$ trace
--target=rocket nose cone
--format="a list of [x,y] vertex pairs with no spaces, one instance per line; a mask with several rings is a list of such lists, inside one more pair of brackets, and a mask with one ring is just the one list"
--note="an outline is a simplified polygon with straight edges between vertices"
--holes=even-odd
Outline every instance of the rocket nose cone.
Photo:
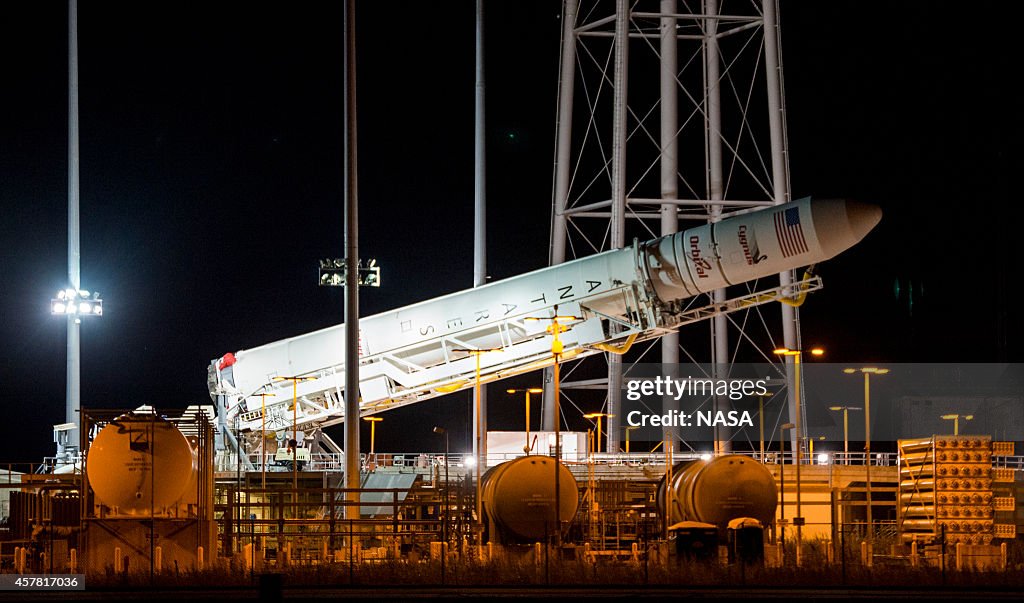
[[873,204],[854,201],[845,201],[846,214],[852,231],[858,242],[880,222],[882,215],[881,207]]
[[825,257],[830,258],[856,244],[881,221],[882,211],[878,206],[862,202],[843,200],[814,200],[812,204],[812,214],[816,232]]

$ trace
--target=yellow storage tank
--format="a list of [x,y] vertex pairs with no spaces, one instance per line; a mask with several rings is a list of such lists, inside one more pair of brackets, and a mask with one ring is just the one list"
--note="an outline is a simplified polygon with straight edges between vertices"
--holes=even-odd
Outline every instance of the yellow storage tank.
[[670,486],[672,494],[670,501],[666,501],[666,484],[664,478],[658,490],[658,501],[660,509],[664,509],[669,502],[668,521],[670,525],[683,521],[697,521],[715,525],[724,530],[732,520],[739,518],[754,518],[766,526],[774,520],[778,497],[774,478],[770,471],[753,458],[740,455],[723,455],[707,461],[697,460],[678,464],[673,469]]
[[170,421],[145,413],[128,413],[108,423],[98,434],[90,445],[86,459],[86,472],[97,503],[109,507],[107,513],[114,515],[145,516],[167,514],[196,484],[197,461],[195,451],[183,434]]
[[[490,538],[505,543],[526,543],[542,541],[555,530],[555,459],[547,456],[533,455],[506,462],[489,469],[482,478],[482,504],[491,526]],[[568,528],[578,509],[578,484],[569,469],[563,464],[558,466],[559,474],[559,514],[563,530]]]

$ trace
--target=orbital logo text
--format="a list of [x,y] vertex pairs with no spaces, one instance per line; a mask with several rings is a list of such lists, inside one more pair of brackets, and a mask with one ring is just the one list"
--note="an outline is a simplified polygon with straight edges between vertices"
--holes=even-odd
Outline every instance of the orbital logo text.
[[701,253],[699,245],[700,240],[698,236],[691,236],[689,239],[691,259],[698,278],[708,278],[708,273],[711,268],[710,262],[701,257]]

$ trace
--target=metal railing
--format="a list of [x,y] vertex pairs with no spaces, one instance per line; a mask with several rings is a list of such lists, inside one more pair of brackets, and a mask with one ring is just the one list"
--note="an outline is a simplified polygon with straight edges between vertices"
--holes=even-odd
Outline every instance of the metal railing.
[[[436,467],[454,469],[472,469],[474,460],[470,453],[458,453],[446,455],[442,453],[380,453],[371,454],[360,453],[361,467],[365,470],[389,467],[426,470]],[[593,464],[610,466],[639,467],[650,465],[662,466],[667,462],[662,452],[608,453],[587,454],[581,451],[563,453],[562,459],[566,464],[575,465]],[[865,452],[822,452],[812,455],[801,453],[801,465],[864,466],[868,460]],[[340,453],[326,453],[320,452],[311,454],[311,460],[304,464],[304,470],[338,472],[344,471],[344,455]],[[768,464],[795,464],[795,455],[794,451],[779,452],[737,451],[732,453],[750,457]],[[1024,456],[995,456],[992,461],[995,467],[1024,471]],[[871,457],[871,466],[898,466],[899,456],[896,452],[872,452]],[[488,453],[486,466],[492,466],[521,457],[523,453]],[[701,452],[673,453],[672,459],[673,463],[712,457],[711,453]],[[268,471],[281,471],[290,470],[290,465],[275,460],[273,455],[267,454],[266,461]],[[261,470],[259,453],[247,456],[257,471]],[[235,465],[224,462],[218,469],[224,471],[235,470]]]

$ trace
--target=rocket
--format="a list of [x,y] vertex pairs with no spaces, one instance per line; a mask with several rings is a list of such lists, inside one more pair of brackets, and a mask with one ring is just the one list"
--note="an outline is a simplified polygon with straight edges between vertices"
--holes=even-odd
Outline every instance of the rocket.
[[[476,359],[458,349],[494,349],[499,351],[480,355],[480,380],[487,382],[543,368],[553,363],[548,319],[556,314],[578,316],[561,335],[563,361],[606,351],[622,351],[623,343],[657,337],[679,325],[684,301],[704,293],[827,260],[858,243],[882,218],[879,207],[854,201],[805,199],[740,214],[663,237],[604,252],[360,319],[360,414],[371,414],[474,386]],[[344,421],[344,324],[229,354],[210,362],[209,390],[229,422],[237,419],[241,429],[275,429],[291,428],[292,383],[282,386],[272,380],[276,376],[308,376],[312,379],[297,383],[299,424],[307,427],[328,425]],[[281,387],[288,389],[263,403],[255,394]]]

